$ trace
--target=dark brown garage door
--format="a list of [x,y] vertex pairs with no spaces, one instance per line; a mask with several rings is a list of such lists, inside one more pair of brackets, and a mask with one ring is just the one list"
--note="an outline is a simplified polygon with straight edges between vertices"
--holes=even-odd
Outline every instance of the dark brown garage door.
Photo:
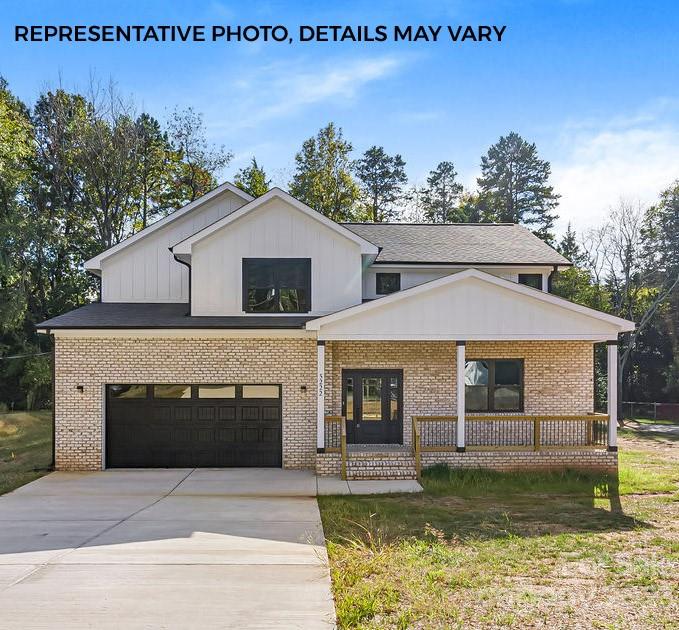
[[116,384],[107,386],[106,441],[107,467],[222,467],[245,466],[280,467],[282,463],[281,428],[281,386],[277,385]]

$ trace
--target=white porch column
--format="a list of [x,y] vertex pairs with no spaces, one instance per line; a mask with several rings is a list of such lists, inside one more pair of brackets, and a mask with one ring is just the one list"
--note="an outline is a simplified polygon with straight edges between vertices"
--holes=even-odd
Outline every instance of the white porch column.
[[456,443],[457,451],[461,452],[465,451],[465,365],[466,361],[465,356],[465,341],[456,341],[456,385],[457,416],[456,431]]
[[617,434],[618,412],[618,341],[607,341],[607,410],[609,417],[608,444],[608,451],[617,451]]
[[325,341],[318,340],[317,343],[317,433],[317,452],[323,452],[325,444],[325,384],[324,379],[325,357]]

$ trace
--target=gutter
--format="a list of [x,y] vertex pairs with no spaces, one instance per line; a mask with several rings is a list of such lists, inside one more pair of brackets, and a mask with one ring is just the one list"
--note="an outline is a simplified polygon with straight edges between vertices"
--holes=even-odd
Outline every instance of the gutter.
[[52,387],[52,448],[51,469],[55,471],[56,463],[56,340],[53,334],[47,329],[46,333],[50,336],[52,343],[52,363],[51,367]]

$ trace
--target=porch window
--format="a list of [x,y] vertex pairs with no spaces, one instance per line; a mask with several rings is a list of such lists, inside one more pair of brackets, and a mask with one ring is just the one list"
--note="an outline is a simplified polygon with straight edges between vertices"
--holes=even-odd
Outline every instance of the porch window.
[[465,406],[467,412],[506,412],[523,410],[523,359],[478,359],[467,361],[465,365]]
[[305,258],[300,259],[286,258],[243,258],[243,311],[250,313],[304,313],[311,311],[311,259]]

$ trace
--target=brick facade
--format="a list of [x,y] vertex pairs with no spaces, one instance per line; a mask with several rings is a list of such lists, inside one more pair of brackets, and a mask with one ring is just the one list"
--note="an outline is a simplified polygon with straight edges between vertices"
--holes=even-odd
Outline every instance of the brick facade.
[[440,453],[432,452],[422,453],[421,465],[423,469],[438,463],[444,463],[453,468],[483,468],[506,472],[515,471],[573,469],[612,472],[617,471],[617,452],[610,452],[603,450],[579,450],[571,451],[565,451],[521,452],[501,452],[497,451],[475,452],[468,451],[463,453],[450,452]]
[[[455,342],[430,341],[414,342],[381,341],[369,342],[335,341],[326,343],[326,411],[330,415],[341,414],[341,369],[403,369],[403,394],[404,444],[411,444],[412,415],[456,415],[456,390]],[[593,349],[591,341],[554,341],[504,342],[467,342],[466,359],[524,358],[524,414],[585,414],[593,411]]]
[[308,339],[124,338],[81,338],[61,337],[56,339],[56,466],[58,470],[97,470],[103,467],[103,452],[104,385],[115,383],[282,383],[283,466],[287,468],[313,468],[315,464],[316,442],[316,342]]
[[[452,468],[484,468],[502,472],[571,469],[608,472],[615,473],[617,469],[617,453],[601,450],[522,452],[504,452],[492,451],[480,452],[468,451],[463,453],[449,452],[422,452],[421,461],[422,470],[442,462]],[[317,474],[321,476],[340,475],[341,459],[338,453],[327,453],[318,456],[316,468]]]
[[[283,393],[283,465],[287,468],[317,468],[319,473],[330,474],[339,466],[339,455],[329,453],[316,459],[316,342],[312,339],[251,339],[124,337],[58,337],[56,341],[56,465],[59,470],[97,470],[103,466],[104,386],[111,383],[281,383]],[[341,370],[345,368],[371,368],[402,369],[404,374],[404,443],[411,444],[411,419],[413,415],[455,415],[455,344],[448,342],[335,342],[326,343],[326,412],[331,415],[341,413]],[[593,355],[591,342],[471,342],[467,344],[467,358],[524,358],[524,405],[526,414],[584,414],[593,410]],[[533,454],[504,453],[502,457],[522,461]],[[554,462],[554,453],[544,454],[544,461]],[[592,459],[593,455],[578,452],[576,457]]]

